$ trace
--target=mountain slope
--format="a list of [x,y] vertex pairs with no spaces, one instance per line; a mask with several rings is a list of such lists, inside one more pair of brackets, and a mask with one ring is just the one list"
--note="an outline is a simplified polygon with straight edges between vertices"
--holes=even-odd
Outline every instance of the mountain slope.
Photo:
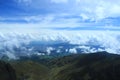
[[16,71],[17,79],[18,80],[53,80],[120,80],[120,55],[112,54],[110,54],[106,52],[96,52],[98,53],[84,54],[71,54],[73,55],[54,57],[54,58],[46,56],[38,57],[35,56],[27,58],[24,58],[20,60],[11,62],[11,64]]
[[13,68],[16,70],[17,80],[45,80],[45,79],[49,72],[49,69],[45,66],[39,63],[35,62],[28,60],[30,61],[20,61],[12,63]]
[[16,80],[16,77],[15,70],[10,66],[11,65],[2,61],[0,61],[0,80]]
[[[56,66],[53,70],[52,68],[51,75],[52,77],[48,80],[120,80],[120,56],[116,55],[109,54],[103,53],[96,53],[94,54],[89,54],[81,55],[71,56],[65,57],[61,59],[58,59],[58,61],[56,61],[57,65],[56,64],[57,68]],[[71,60],[68,59],[73,59]],[[66,62],[67,61],[69,62]],[[60,65],[61,64],[63,65]]]

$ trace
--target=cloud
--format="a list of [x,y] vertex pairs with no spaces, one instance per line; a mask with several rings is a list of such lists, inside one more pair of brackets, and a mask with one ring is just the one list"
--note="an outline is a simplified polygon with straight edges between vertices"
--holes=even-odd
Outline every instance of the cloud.
[[[120,46],[120,32],[119,34],[120,28],[120,22],[119,24],[120,18],[120,0],[68,0],[34,0],[36,1],[30,0],[0,0],[0,33],[1,31],[0,38],[1,43],[2,41],[0,48],[1,50],[4,49],[3,51],[8,51],[7,54],[13,54],[9,56],[11,56],[16,55],[14,51],[14,48],[18,48],[22,51],[20,55],[24,54],[25,55],[30,55],[25,53],[30,53],[35,50],[34,49],[33,47],[28,49],[26,46],[27,45],[31,42],[34,41],[43,41],[64,42],[68,42],[71,44],[76,44],[83,45],[85,50],[85,51],[92,52],[97,51],[101,51],[101,49],[97,49],[97,50],[86,45],[90,44],[98,45],[104,47],[106,51],[115,53],[119,53]],[[50,53],[51,49],[48,49],[49,54]],[[84,31],[84,30],[88,30],[89,31]],[[73,47],[74,51],[75,51],[76,47],[75,50]],[[38,54],[40,53],[35,53]]]
[[78,0],[77,3],[76,9],[77,7],[76,12],[78,12],[80,15],[82,13],[83,14],[89,17],[89,18],[97,20],[102,19],[108,17],[116,17],[120,16],[119,13],[120,15],[120,10],[119,12],[120,7],[119,4],[120,6],[120,1],[119,0],[115,0],[114,2],[111,0],[99,0],[99,2],[95,0],[88,0],[90,1],[86,0]]
[[[99,0],[99,2],[95,0],[43,0],[45,1],[41,0],[35,0],[37,1],[30,0],[11,0],[13,1],[9,1],[9,3],[7,5],[9,5],[9,8],[10,10],[7,9],[7,11],[10,11],[12,8],[13,7],[15,8],[16,6],[16,9],[14,9],[14,12],[16,12],[18,7],[18,10],[19,8],[20,13],[28,16],[32,15],[36,16],[35,15],[43,14],[41,15],[48,14],[58,14],[59,16],[59,13],[63,13],[79,15],[83,15],[87,17],[88,18],[96,20],[102,19],[108,17],[120,17],[120,1],[118,0],[112,1],[114,0]],[[4,10],[7,6],[5,6],[6,4],[4,3],[2,3],[2,7],[3,9],[1,9],[4,13]],[[12,13],[17,15],[18,13]],[[5,2],[3,0],[0,2]],[[17,2],[15,3],[14,1],[15,1]],[[28,5],[23,5],[26,4]],[[10,14],[5,14],[8,15]]]
[[[14,18],[16,17],[8,18],[2,18],[1,16],[0,21],[0,26],[1,24],[0,28],[5,30],[9,30],[8,29],[13,31],[14,29],[15,31],[18,30],[28,31],[35,30],[47,29],[60,30],[108,30],[119,31],[120,29],[120,25],[119,21],[120,19],[119,17],[115,18],[107,18],[97,21],[97,22],[93,20],[93,21],[88,18],[85,18],[87,17],[83,15],[82,16],[72,15],[66,14],[58,14],[60,15],[53,14],[49,14],[51,15],[47,15],[43,16],[41,15],[35,16],[21,17],[17,18],[19,17]],[[84,18],[82,17],[83,16],[84,16]]]
[[[78,24],[79,22],[84,21],[83,23],[88,23],[85,21],[91,21],[98,22],[107,18],[114,17],[112,18],[116,18],[120,17],[120,1],[118,0],[113,1],[111,0],[100,0],[99,2],[95,0],[35,0],[37,1],[29,0],[13,0],[9,1],[7,0],[8,4],[6,3],[2,0],[1,3],[2,5],[0,7],[1,7],[0,11],[1,13],[0,15],[2,19],[1,22],[12,22],[16,23],[23,22],[27,23],[38,22],[46,21],[48,22],[52,24],[53,22],[52,21],[54,18],[55,23],[61,22],[60,24],[63,23],[71,23],[80,25],[82,24]],[[70,16],[72,16],[77,16],[74,18]],[[65,17],[69,17],[69,19],[64,18]],[[23,5],[25,4],[30,4],[28,5]],[[60,18],[60,16],[63,17],[63,18]],[[47,18],[50,19],[47,21]],[[6,8],[9,7],[9,9]],[[118,24],[117,22],[116,24]],[[70,25],[72,24],[68,24]],[[8,13],[10,14],[7,14]]]
[[68,50],[67,52],[73,53],[77,53],[78,51],[78,49],[82,51],[80,52],[86,53],[102,51],[106,51],[111,53],[120,54],[120,35],[119,31],[59,31],[61,32],[50,30],[42,30],[38,32],[34,31],[36,32],[23,33],[16,31],[18,32],[1,32],[0,35],[0,48],[1,54],[7,55],[12,58],[18,57],[21,56],[28,56],[34,54],[41,54],[43,55],[47,53],[48,55],[52,53],[53,50],[57,50],[59,53],[61,49],[56,47],[56,48],[48,44],[52,44],[52,45],[56,44],[65,43],[67,42],[69,47],[69,45],[75,45],[77,46],[70,47],[69,51],[67,47],[66,49],[65,46],[63,46],[61,47]]
[[58,3],[67,3],[69,1],[67,0],[51,0],[51,2]]
[[[40,28],[60,28],[65,28],[78,27],[76,28],[83,27],[87,27],[85,28],[91,27],[95,27],[95,28],[99,26],[103,28],[107,26],[109,26],[113,28],[114,25],[116,29],[117,27],[115,26],[120,26],[119,20],[120,16],[120,1],[118,0],[112,1],[114,0],[100,0],[99,2],[95,0],[35,0],[37,1],[29,0],[13,0],[9,1],[7,0],[8,4],[7,4],[2,0],[1,3],[2,4],[0,7],[1,7],[0,12],[1,12],[0,17],[0,25],[6,24],[7,22],[6,27],[8,23],[12,23],[13,25],[9,24],[12,26],[16,25],[14,26],[16,27],[18,25],[23,26],[36,26]],[[9,9],[6,8],[9,7]],[[8,13],[10,14],[7,14]],[[21,24],[18,24],[19,23]]]
[[33,1],[31,0],[16,0],[16,2],[23,3],[31,3]]
[[69,49],[69,53],[71,53],[76,54],[77,52],[77,51],[74,47],[73,49]]

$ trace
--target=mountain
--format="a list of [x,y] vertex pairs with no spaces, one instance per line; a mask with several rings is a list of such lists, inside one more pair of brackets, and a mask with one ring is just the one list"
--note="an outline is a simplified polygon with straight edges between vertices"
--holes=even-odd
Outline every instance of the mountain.
[[16,80],[16,75],[15,71],[11,66],[11,65],[2,61],[0,61],[0,80]]
[[[45,56],[47,55],[39,56],[35,56],[37,55],[22,57],[20,59],[16,60],[11,60],[7,61],[9,64],[5,62],[1,61],[0,62],[0,79],[5,80],[120,80],[120,55],[107,53],[108,52],[96,52],[98,53],[84,54],[74,54],[62,56]],[[4,58],[6,62],[6,56],[5,58]]]
[[17,80],[24,80],[22,79],[29,80],[120,80],[120,55],[107,53],[108,52],[96,52],[98,53],[84,54],[73,54],[66,56],[53,57],[49,56],[36,56],[26,58],[28,57],[21,58],[21,59],[16,61],[12,61],[10,62],[14,69],[15,69],[17,76]]
[[118,55],[109,54],[103,53],[95,53],[93,54],[73,55],[57,59],[57,61],[52,61],[52,63],[54,63],[56,67],[50,72],[52,72],[51,76],[53,76],[48,80],[120,80],[120,56]]
[[19,61],[21,62],[12,63],[13,68],[16,70],[17,80],[45,80],[46,78],[47,76],[48,78],[49,70],[47,66],[46,68],[46,66],[36,62],[30,61]]

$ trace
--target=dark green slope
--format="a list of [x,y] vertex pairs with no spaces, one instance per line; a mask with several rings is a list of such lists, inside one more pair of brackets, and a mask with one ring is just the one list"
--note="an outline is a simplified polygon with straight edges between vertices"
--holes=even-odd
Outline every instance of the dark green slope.
[[10,66],[11,65],[2,61],[0,61],[0,80],[16,80],[16,77],[15,70]]
[[49,69],[45,66],[39,63],[34,62],[29,60],[30,61],[21,61],[12,63],[13,68],[16,70],[17,78],[17,80],[46,80],[47,76],[48,78]]
[[44,56],[42,58],[40,57],[35,57],[35,56],[30,58],[26,58],[16,61],[14,61],[10,62],[14,69],[15,69],[17,77],[17,80],[120,80],[120,55],[111,54],[104,52],[97,52],[99,53],[83,54],[77,54],[61,57],[57,57],[53,58]]
[[52,69],[51,74],[51,76],[49,80],[120,80],[120,56],[111,54],[108,54],[103,52],[103,53],[86,54],[80,55],[76,55],[64,57],[55,61],[52,62],[54,63],[56,67]]

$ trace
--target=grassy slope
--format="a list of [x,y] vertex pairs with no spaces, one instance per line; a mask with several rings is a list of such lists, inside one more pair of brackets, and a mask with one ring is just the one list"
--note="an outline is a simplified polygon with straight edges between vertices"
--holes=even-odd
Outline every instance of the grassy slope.
[[[74,56],[70,56],[67,58],[61,58],[61,60],[57,61],[56,61],[58,66],[60,67],[53,68],[51,72],[52,78],[51,76],[50,80],[120,80],[120,56],[116,55],[107,54],[103,54],[99,53],[101,54],[96,53],[98,54],[94,54],[80,55],[76,56],[78,57]],[[63,62],[69,61],[69,58],[70,57],[73,58],[72,61],[72,62],[65,63]],[[64,66],[59,66],[59,64],[61,64]]]
[[41,64],[31,61],[19,61],[21,62],[17,62],[13,64],[12,65],[16,71],[17,77],[18,80],[45,80],[46,79],[49,72],[49,69],[45,66]]
[[[18,61],[12,63],[12,65],[16,71],[18,80],[24,80],[22,79],[29,80],[120,80],[120,56],[118,55],[109,54],[105,52],[101,52],[103,53],[84,54],[79,54],[66,56],[57,58],[49,59],[47,61],[43,59],[43,62],[41,62],[41,59],[34,58],[26,60]],[[34,59],[36,60],[31,60]]]
[[0,80],[16,80],[16,77],[15,70],[10,66],[11,65],[2,61],[0,61]]

